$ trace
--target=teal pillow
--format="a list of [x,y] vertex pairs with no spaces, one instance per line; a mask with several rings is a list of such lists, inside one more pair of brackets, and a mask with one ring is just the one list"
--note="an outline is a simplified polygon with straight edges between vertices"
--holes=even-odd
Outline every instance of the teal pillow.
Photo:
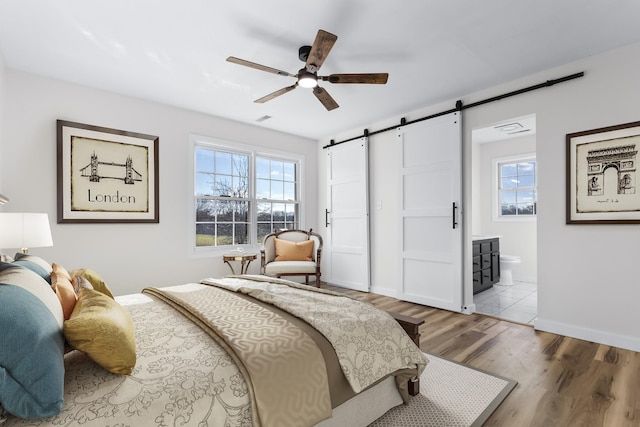
[[0,311],[0,386],[0,405],[9,413],[22,418],[43,418],[58,414],[62,408],[64,388],[64,338],[62,332],[62,309],[56,296],[47,282],[33,271],[17,266],[9,267],[4,266],[0,270],[0,300],[2,304]]
[[32,261],[24,259],[16,260],[11,264],[22,266],[34,272],[40,276],[44,279],[51,285],[51,276],[50,272],[46,271],[42,266]]
[[52,271],[52,267],[50,263],[40,257],[34,255],[17,252],[14,257],[14,261],[29,261],[38,265],[42,267],[46,271],[50,274]]

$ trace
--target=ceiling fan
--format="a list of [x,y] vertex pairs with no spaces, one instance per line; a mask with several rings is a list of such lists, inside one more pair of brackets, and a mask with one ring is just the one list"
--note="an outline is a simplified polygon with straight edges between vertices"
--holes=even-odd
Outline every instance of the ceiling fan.
[[304,67],[295,74],[234,57],[228,57],[226,61],[283,76],[298,78],[293,85],[285,87],[256,100],[253,102],[264,103],[288,92],[299,86],[313,89],[313,93],[329,112],[339,106],[324,88],[318,86],[318,81],[326,81],[336,84],[386,84],[388,77],[388,73],[350,74],[332,74],[328,76],[318,76],[317,73],[337,40],[337,36],[320,29],[312,46],[303,46],[299,48],[299,59],[305,63]]

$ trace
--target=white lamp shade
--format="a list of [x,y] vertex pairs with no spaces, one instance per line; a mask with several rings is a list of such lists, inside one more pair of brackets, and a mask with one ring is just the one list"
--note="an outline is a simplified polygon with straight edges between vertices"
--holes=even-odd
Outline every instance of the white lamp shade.
[[41,247],[53,246],[48,216],[46,213],[0,213],[0,248],[18,248]]

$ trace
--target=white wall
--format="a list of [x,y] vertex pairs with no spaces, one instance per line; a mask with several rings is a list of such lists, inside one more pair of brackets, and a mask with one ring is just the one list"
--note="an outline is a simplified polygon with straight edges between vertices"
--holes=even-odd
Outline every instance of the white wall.
[[[640,298],[640,262],[640,225],[565,225],[565,135],[569,133],[640,120],[640,99],[637,95],[640,90],[640,44],[634,44],[461,98],[465,105],[497,95],[582,71],[585,77],[466,110],[463,114],[464,149],[463,170],[470,171],[472,159],[470,143],[472,129],[514,117],[536,114],[537,133],[536,144],[539,178],[537,231],[538,253],[538,320],[535,328],[640,351],[640,312],[636,306]],[[372,288],[393,294],[398,283],[395,263],[398,241],[393,231],[397,229],[398,216],[386,208],[393,210],[394,192],[397,188],[397,173],[379,155],[389,155],[392,131],[372,137],[370,162],[372,174],[376,179],[371,182]],[[471,227],[465,228],[465,304],[472,303],[472,292],[470,255]],[[364,127],[372,131],[399,123],[399,116],[377,123],[367,123],[349,132],[329,137],[337,141],[361,134]],[[464,177],[465,208],[463,212],[465,224],[471,224],[472,175],[468,172]],[[408,120],[452,108],[455,100],[444,104],[430,107],[404,115]],[[320,210],[324,210],[325,190],[321,187]],[[373,210],[378,199],[383,199],[383,210]],[[328,139],[319,142],[319,151],[329,143]],[[321,156],[320,172],[325,171]]]
[[[473,145],[475,151],[474,156],[480,158],[477,164],[479,175],[479,179],[473,183],[472,191],[474,196],[480,195],[473,198],[473,215],[480,215],[479,228],[474,223],[471,234],[500,235],[500,254],[513,255],[521,257],[521,264],[513,264],[513,279],[532,282],[537,282],[537,252],[536,219],[526,219],[522,221],[512,221],[508,220],[498,221],[494,220],[494,190],[495,186],[494,177],[494,161],[499,158],[535,153],[536,149],[536,136],[532,135],[500,141]],[[480,183],[476,187],[475,183]]]
[[[221,260],[222,252],[206,257],[193,257],[188,242],[191,225],[189,219],[190,195],[188,191],[191,174],[189,170],[190,151],[188,137],[190,133],[219,138],[245,144],[260,145],[275,150],[292,152],[304,156],[306,169],[303,180],[305,198],[304,227],[317,229],[317,160],[316,141],[210,116],[92,89],[11,70],[5,70],[6,84],[3,100],[5,125],[0,134],[3,149],[0,163],[3,181],[2,192],[11,199],[4,211],[47,212],[50,216],[54,246],[50,248],[33,248],[30,252],[69,268],[85,267],[93,269],[102,275],[116,295],[137,292],[145,286],[165,286],[229,274],[229,269]],[[160,224],[57,224],[56,149],[56,119],[60,119],[159,136],[160,206]],[[258,273],[258,259],[250,265],[249,273]]]

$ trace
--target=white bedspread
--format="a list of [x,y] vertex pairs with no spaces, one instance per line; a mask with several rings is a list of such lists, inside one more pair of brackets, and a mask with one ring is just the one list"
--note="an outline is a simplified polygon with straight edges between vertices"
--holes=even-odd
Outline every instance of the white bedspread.
[[251,426],[251,415],[249,397],[244,379],[236,366],[224,350],[195,324],[166,304],[143,295],[132,295],[116,298],[131,314],[137,331],[146,331],[137,335],[137,364],[131,376],[120,376],[109,373],[92,361],[83,353],[76,351],[67,354],[65,358],[65,401],[62,411],[58,416],[41,420],[23,420],[10,416],[3,427],[16,426],[102,426],[134,427],[183,425],[188,426]]

